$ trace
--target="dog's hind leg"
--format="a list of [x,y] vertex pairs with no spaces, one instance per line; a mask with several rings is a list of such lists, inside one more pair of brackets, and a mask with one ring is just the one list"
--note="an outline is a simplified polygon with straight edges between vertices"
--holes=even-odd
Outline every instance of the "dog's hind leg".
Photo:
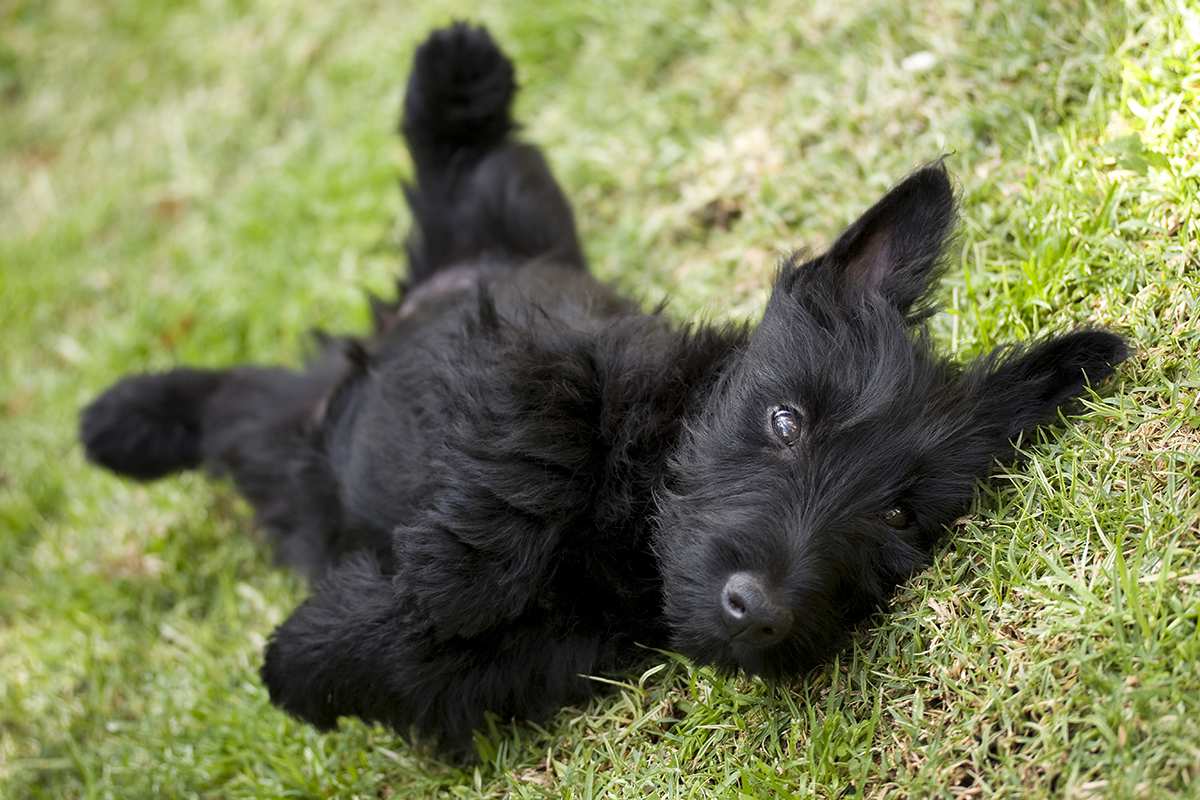
[[226,381],[228,373],[222,370],[179,368],[164,373],[131,375],[121,379],[83,409],[80,420],[80,436],[89,460],[116,473],[140,480],[153,480],[180,471],[198,468],[203,461],[202,428],[208,402]]
[[223,370],[180,368],[165,372],[126,376],[82,410],[79,430],[88,459],[116,473],[141,480],[154,480],[176,472],[203,467],[215,475],[228,475],[254,508],[260,522],[273,535],[280,560],[314,576],[326,569],[340,529],[340,510],[335,485],[319,442],[319,415],[347,368],[328,355],[304,372],[279,368],[245,367]]
[[88,459],[118,474],[141,480],[155,480],[173,473],[206,466],[218,472],[237,471],[246,442],[262,437],[261,431],[283,427],[301,429],[304,416],[318,405],[332,383],[309,374],[280,368],[242,367],[223,370],[177,368],[164,372],[129,375],[117,382],[84,408],[80,418],[80,434]]
[[415,183],[404,188],[413,218],[413,228],[407,244],[411,281],[416,286],[440,270],[483,261],[513,265],[540,258],[578,269],[586,268],[571,209],[538,148],[515,141],[511,105],[516,89],[512,64],[484,29],[458,23],[434,32],[417,50],[405,98],[401,129],[414,160]]

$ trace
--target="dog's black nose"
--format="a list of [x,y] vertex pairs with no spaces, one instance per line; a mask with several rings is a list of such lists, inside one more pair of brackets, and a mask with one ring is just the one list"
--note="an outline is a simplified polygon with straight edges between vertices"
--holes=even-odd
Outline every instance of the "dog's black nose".
[[782,641],[790,632],[793,622],[793,613],[767,586],[762,579],[751,573],[737,572],[728,579],[722,591],[721,599],[722,617],[731,638],[739,642],[757,647],[766,647]]

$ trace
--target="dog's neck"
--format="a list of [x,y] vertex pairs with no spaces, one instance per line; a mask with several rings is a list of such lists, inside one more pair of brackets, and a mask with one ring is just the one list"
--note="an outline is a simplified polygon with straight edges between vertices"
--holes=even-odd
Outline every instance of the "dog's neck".
[[578,529],[581,535],[565,540],[556,558],[559,580],[572,588],[563,596],[573,598],[578,612],[608,619],[614,633],[651,646],[668,646],[666,622],[658,612],[662,603],[661,575],[651,547],[656,517],[656,499],[666,475],[667,467],[689,418],[699,412],[727,364],[747,339],[747,329],[733,326],[675,327],[661,315],[632,315],[608,319],[587,341],[587,358],[593,369],[587,384],[572,388],[574,396],[593,393],[588,423],[593,429],[596,470],[587,470],[591,500]]
[[[655,513],[655,498],[666,475],[667,465],[688,419],[699,412],[720,375],[746,341],[749,329],[739,326],[673,327],[658,315],[618,319],[594,340],[599,392],[597,431],[604,458],[601,484],[595,487],[594,530],[604,541],[588,543],[590,571],[610,587],[625,587],[630,603],[638,603],[660,592],[658,573],[650,549]],[[645,574],[631,575],[630,570],[640,570]]]

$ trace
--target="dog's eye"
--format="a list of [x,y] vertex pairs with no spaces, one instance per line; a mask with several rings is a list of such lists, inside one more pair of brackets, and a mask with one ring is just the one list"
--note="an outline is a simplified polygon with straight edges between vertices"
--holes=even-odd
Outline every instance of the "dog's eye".
[[895,506],[883,512],[881,515],[882,520],[891,527],[898,529],[908,528],[911,523],[911,516],[907,510],[900,506]]
[[775,434],[784,444],[791,446],[799,439],[801,431],[798,414],[790,408],[778,408],[772,413],[771,420],[772,428]]

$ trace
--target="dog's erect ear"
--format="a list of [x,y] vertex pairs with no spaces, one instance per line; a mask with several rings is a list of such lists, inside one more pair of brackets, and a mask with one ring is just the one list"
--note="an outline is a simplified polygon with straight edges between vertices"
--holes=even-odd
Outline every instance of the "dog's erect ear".
[[1132,351],[1122,337],[1104,330],[1081,330],[1020,347],[1002,348],[976,361],[966,374],[976,406],[986,418],[1000,428],[1003,437],[1010,440],[1054,419],[1059,408],[1082,394],[1086,386],[1095,386],[1111,375],[1116,365],[1128,357]]
[[955,216],[955,201],[952,187],[944,166],[939,162],[914,172],[865,213],[842,234],[822,259],[822,268],[831,270],[845,297],[852,298],[877,292],[888,298],[906,317],[917,318],[925,316],[919,303],[937,278],[939,262],[945,242],[953,227]]

